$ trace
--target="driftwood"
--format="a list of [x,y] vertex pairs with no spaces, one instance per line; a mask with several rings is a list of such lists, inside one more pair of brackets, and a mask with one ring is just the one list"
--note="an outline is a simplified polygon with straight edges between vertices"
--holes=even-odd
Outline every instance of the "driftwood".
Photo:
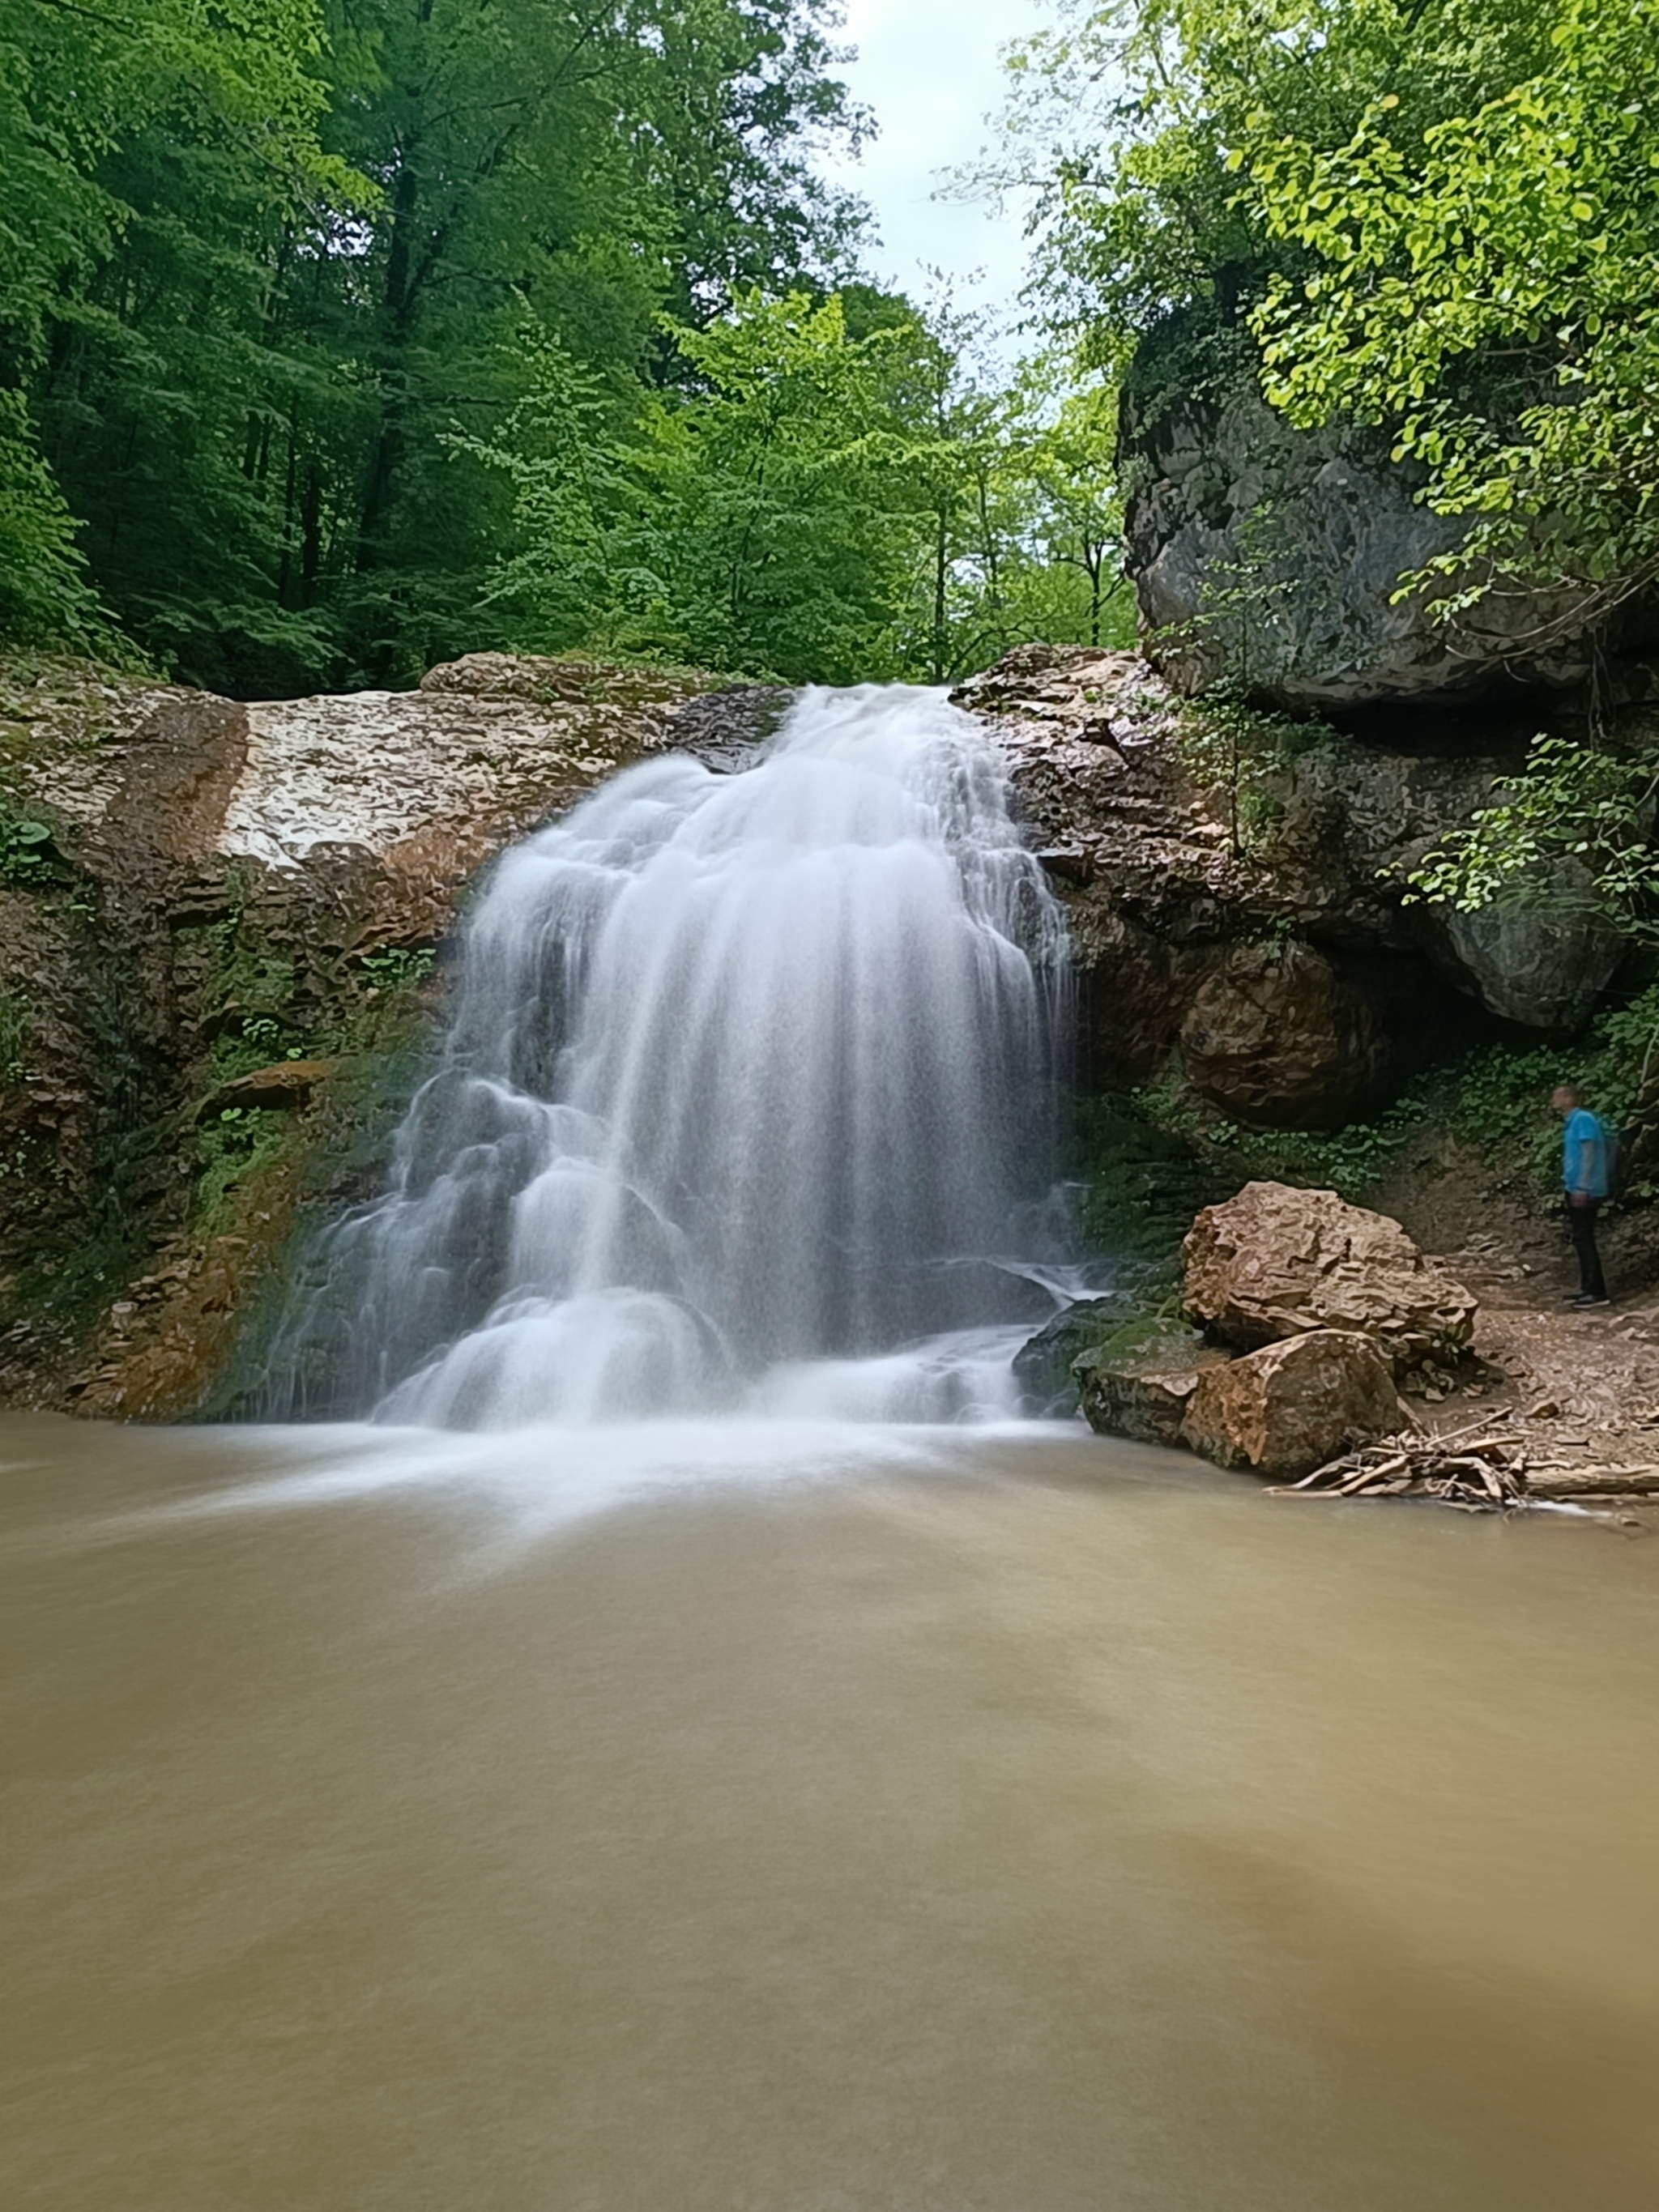
[[1348,1451],[1293,1485],[1272,1486],[1269,1495],[1332,1498],[1416,1497],[1464,1512],[1564,1510],[1561,1501],[1586,1496],[1659,1495],[1659,1468],[1593,1467],[1552,1462],[1517,1431],[1496,1425],[1490,1417],[1455,1431],[1401,1433]]

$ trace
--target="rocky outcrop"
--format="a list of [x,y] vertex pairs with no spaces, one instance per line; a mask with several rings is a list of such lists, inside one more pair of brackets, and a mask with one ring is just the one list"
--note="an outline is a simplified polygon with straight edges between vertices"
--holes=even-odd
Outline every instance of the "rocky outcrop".
[[1233,945],[1201,982],[1188,1006],[1178,1037],[1185,1069],[1200,1094],[1242,1124],[1279,1127],[1326,1127],[1356,1116],[1376,1097],[1389,1074],[1393,1050],[1381,1010],[1362,978],[1341,976],[1330,959],[1304,943]]
[[1370,1336],[1334,1329],[1318,1329],[1274,1342],[1245,1356],[1206,1366],[1196,1376],[1180,1431],[1181,1441],[1215,1463],[1277,1479],[1296,1479],[1310,1473],[1345,1450],[1410,1425],[1410,1417],[1396,1393],[1387,1363]]
[[1095,1431],[1169,1446],[1178,1442],[1201,1371],[1228,1358],[1225,1353],[1206,1345],[1200,1333],[1164,1318],[1127,1326],[1078,1359],[1073,1369],[1082,1412]]
[[1339,424],[1316,431],[1296,430],[1260,396],[1252,349],[1238,333],[1207,332],[1200,363],[1180,321],[1147,343],[1127,384],[1119,429],[1127,568],[1135,585],[1146,653],[1177,689],[1190,695],[1223,680],[1302,708],[1322,709],[1471,692],[1501,683],[1576,688],[1587,681],[1592,662],[1575,592],[1495,592],[1451,622],[1438,621],[1421,593],[1398,599],[1401,580],[1458,544],[1462,528],[1422,503],[1423,470],[1392,461],[1388,431]]
[[[420,690],[244,705],[62,660],[0,663],[0,1397],[114,1413],[175,1414],[198,1402],[206,1370],[179,1347],[222,1340],[307,1197],[349,1197],[364,1172],[364,1131],[415,1072],[410,1058],[442,986],[433,957],[477,867],[630,760],[678,746],[730,767],[776,721],[782,695],[753,688],[734,693],[696,673],[484,655],[433,672]],[[155,1278],[131,1298],[116,1293],[143,1273]]]
[[1334,1194],[1258,1182],[1247,1184],[1234,1200],[1201,1211],[1185,1242],[1183,1309],[1191,1321],[1237,1347],[1262,1346],[1316,1329],[1363,1335],[1376,1346],[1397,1375],[1428,1358],[1456,1359],[1472,1339],[1478,1304],[1441,1264],[1425,1256],[1395,1221],[1343,1201]]
[[1181,1050],[1202,1094],[1240,1121],[1329,1127],[1364,1111],[1435,1023],[1451,1030],[1469,1002],[1499,1018],[1545,1030],[1578,1026],[1610,980],[1622,946],[1607,927],[1544,912],[1469,916],[1408,901],[1408,875],[1449,830],[1463,826],[1515,771],[1517,753],[1408,751],[1246,714],[1217,724],[1204,707],[1184,702],[1134,654],[1037,646],[1020,648],[954,696],[997,724],[1033,840],[1070,917],[1076,975],[1080,1072],[1102,1087],[1144,1082]]

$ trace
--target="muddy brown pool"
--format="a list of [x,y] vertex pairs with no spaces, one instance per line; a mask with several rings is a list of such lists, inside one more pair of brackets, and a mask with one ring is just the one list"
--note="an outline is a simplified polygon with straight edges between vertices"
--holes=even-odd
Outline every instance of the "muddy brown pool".
[[359,1429],[166,1432],[13,1418],[0,1425],[3,1595],[6,2201],[49,2212],[1649,2212],[1659,2200],[1659,1542],[1579,1522],[1504,1523],[1377,1505],[1273,1504],[1243,1482],[1079,1432],[709,1425],[469,1437]]

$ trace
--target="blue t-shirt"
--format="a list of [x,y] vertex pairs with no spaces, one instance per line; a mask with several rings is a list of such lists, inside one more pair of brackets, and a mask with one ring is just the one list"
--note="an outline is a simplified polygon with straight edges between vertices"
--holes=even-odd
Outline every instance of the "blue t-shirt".
[[[1607,1196],[1607,1151],[1605,1131],[1597,1115],[1580,1107],[1569,1115],[1565,1129],[1563,1162],[1563,1187],[1570,1192],[1602,1200]],[[1588,1146],[1588,1174],[1585,1169]]]

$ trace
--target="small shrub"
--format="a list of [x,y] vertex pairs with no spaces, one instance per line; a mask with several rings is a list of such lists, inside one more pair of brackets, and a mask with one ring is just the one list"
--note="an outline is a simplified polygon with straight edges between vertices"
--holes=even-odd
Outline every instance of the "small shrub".
[[52,850],[52,830],[48,823],[17,815],[0,805],[0,880],[23,889],[40,888],[55,878],[58,872]]

